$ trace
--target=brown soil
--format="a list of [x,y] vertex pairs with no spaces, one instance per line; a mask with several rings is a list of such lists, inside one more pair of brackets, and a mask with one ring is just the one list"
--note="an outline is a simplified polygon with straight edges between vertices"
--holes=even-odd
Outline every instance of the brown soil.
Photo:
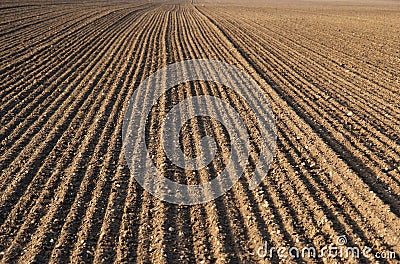
[[[356,1],[341,1],[324,4],[311,2],[297,4],[293,1],[258,3],[253,7],[226,3],[161,4],[118,2],[5,2],[0,3],[0,115],[1,119],[0,134],[0,261],[7,263],[53,262],[205,263],[332,262],[375,262],[366,258],[306,258],[280,260],[277,256],[262,258],[256,252],[266,241],[270,247],[322,247],[336,242],[338,236],[347,236],[348,246],[371,247],[373,253],[394,252],[398,259],[379,259],[384,263],[398,263],[400,255],[400,97],[400,7],[393,1],[371,1],[364,5]],[[268,175],[257,189],[248,190],[251,167],[228,193],[214,201],[194,206],[180,206],[163,202],[145,191],[130,175],[122,147],[122,127],[125,109],[134,90],[147,76],[166,65],[187,59],[214,59],[233,64],[247,73],[262,87],[275,115],[277,131],[277,153]],[[159,100],[159,111],[153,111],[150,121],[150,150],[157,165],[166,161],[157,137],[161,118],[176,102],[194,95],[208,94],[222,98],[236,108],[244,107],[242,101],[232,91],[216,84],[186,83]],[[203,134],[212,135],[221,146],[230,144],[225,132],[216,120],[192,119],[185,129],[191,132],[181,139],[190,156],[200,152],[199,139]],[[207,170],[172,172],[165,167],[167,176],[179,182],[194,184],[207,181],[224,168],[230,148],[222,146],[218,158]]]

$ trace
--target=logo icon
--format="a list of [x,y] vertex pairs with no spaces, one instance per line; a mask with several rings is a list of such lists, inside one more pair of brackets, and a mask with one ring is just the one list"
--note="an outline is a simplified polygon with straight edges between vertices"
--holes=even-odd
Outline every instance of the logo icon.
[[341,246],[346,245],[348,241],[347,242],[347,237],[344,235],[337,237],[337,243]]
[[[276,141],[276,131],[273,113],[265,97],[264,92],[252,78],[235,66],[223,62],[211,60],[189,60],[172,64],[155,72],[140,84],[131,97],[125,114],[122,133],[124,154],[132,175],[144,189],[160,199],[175,204],[190,205],[204,203],[219,197],[229,190],[239,179],[249,164],[249,157],[252,152],[256,157],[249,182],[249,189],[255,189],[267,174],[275,153]],[[172,180],[165,176],[165,167],[167,163],[169,173],[173,170],[177,170],[196,173],[205,168],[215,159],[216,155],[220,149],[215,138],[207,134],[202,136],[199,141],[198,148],[202,151],[197,155],[188,155],[182,148],[182,138],[191,134],[190,130],[185,129],[190,122],[197,118],[205,118],[221,125],[221,130],[227,133],[230,150],[230,155],[224,170],[214,173],[214,177],[205,183],[191,185]],[[194,82],[213,83],[231,91],[230,101],[226,97],[207,94],[192,94],[177,102],[168,95],[172,93],[179,94],[179,85],[184,83],[189,84]],[[232,96],[237,104],[231,104]],[[158,127],[156,134],[153,127]]]

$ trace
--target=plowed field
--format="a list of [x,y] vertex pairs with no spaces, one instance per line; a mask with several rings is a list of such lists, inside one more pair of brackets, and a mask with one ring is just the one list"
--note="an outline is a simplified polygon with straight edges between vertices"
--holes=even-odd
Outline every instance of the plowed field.
[[[30,2],[26,0],[0,3],[0,260],[5,263],[90,263],[276,263],[281,262],[338,263],[398,263],[400,259],[400,3],[393,1],[348,2],[258,3],[249,4],[114,2]],[[262,89],[265,97],[254,99],[259,108],[268,103],[275,116],[277,143],[276,152],[268,174],[257,188],[250,190],[248,184],[253,162],[230,190],[216,200],[196,205],[178,205],[162,201],[142,188],[132,176],[124,155],[122,132],[125,111],[136,88],[151,74],[170,64],[191,59],[217,60],[234,65],[252,77]],[[215,177],[226,165],[230,150],[230,137],[216,119],[191,119],[183,129],[182,144],[187,155],[195,155],[203,150],[198,140],[205,135],[212,136],[220,147],[215,159],[208,168],[197,171],[182,170],[178,173],[167,165],[166,176],[178,182],[196,184]],[[183,83],[161,98],[149,117],[149,152],[157,165],[166,161],[157,135],[162,117],[178,102],[195,95],[210,95],[222,98],[236,109],[245,109],[245,103],[231,90],[221,85],[203,82]],[[302,249],[312,247],[318,250],[331,245],[360,248],[359,257],[345,255],[313,257],[302,253]],[[279,247],[297,247],[301,253],[297,257],[278,255]],[[222,119],[233,118],[225,113],[220,113]],[[360,252],[365,248],[371,248],[367,255]],[[148,103],[137,101],[135,107]],[[250,156],[250,160],[257,162],[257,157]],[[253,123],[249,116],[244,122]]]

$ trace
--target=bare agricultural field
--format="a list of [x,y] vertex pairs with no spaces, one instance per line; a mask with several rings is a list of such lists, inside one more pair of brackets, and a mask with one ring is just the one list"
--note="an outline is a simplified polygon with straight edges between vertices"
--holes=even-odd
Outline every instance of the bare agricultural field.
[[[66,1],[24,1],[0,2],[0,183],[0,261],[6,263],[91,263],[304,263],[398,263],[400,259],[400,29],[400,3],[395,1],[274,1],[241,3],[213,2],[158,3],[121,1],[84,2]],[[249,163],[240,179],[223,195],[209,202],[193,205],[178,205],[161,200],[148,192],[133,177],[125,159],[123,134],[124,118],[131,97],[142,82],[153,73],[168,65],[194,59],[204,59],[220,61],[233,65],[253,78],[266,98],[252,98],[257,112],[268,104],[274,113],[276,129],[276,152],[268,174],[257,188],[251,190],[248,183],[258,160],[257,152],[250,153]],[[176,169],[166,158],[160,137],[163,118],[178,102],[201,95],[218,97],[237,109],[246,124],[246,129],[238,129],[239,138],[248,133],[256,138],[259,132],[252,115],[246,116],[248,106],[237,93],[222,84],[197,81],[180,84],[160,97],[148,116],[139,116],[148,122],[146,129],[147,151],[153,162],[168,178],[177,182],[195,185],[216,177],[230,163],[232,138],[218,120],[204,117],[190,119],[178,134],[185,155],[196,156],[210,146],[198,144],[205,135],[212,137],[219,147],[215,159],[201,170]],[[210,102],[206,107],[224,120],[236,120]],[[137,109],[151,103],[137,99],[132,106]],[[181,117],[178,111],[172,122],[178,122]],[[252,146],[255,151],[260,143],[255,139]],[[316,248],[316,255],[310,255],[310,248]],[[329,252],[332,246],[343,251]],[[157,93],[152,88],[145,93]]]

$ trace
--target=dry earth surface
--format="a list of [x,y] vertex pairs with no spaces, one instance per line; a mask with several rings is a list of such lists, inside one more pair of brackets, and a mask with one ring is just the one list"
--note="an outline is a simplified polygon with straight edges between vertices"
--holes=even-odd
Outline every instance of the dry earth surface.
[[[183,3],[46,1],[27,1],[0,1],[0,141],[0,261],[6,263],[121,262],[128,263],[253,263],[284,262],[395,263],[400,261],[400,3],[395,1],[333,1],[228,3],[223,2]],[[232,64],[249,74],[263,89],[267,102],[257,101],[258,106],[269,103],[275,114],[277,133],[277,153],[268,175],[258,188],[249,191],[248,184],[253,163],[229,192],[214,201],[194,206],[179,206],[161,201],[144,190],[130,175],[122,147],[122,123],[129,98],[141,82],[152,73],[169,64],[187,59],[214,59]],[[212,119],[194,119],[186,125],[182,142],[189,156],[201,151],[197,142],[202,135],[212,135],[221,146],[217,157],[206,170],[173,172],[169,164],[164,166],[165,174],[179,182],[193,183],[204,182],[224,168],[229,152],[229,137],[219,123]],[[149,118],[149,149],[160,168],[166,160],[158,138],[161,117],[177,102],[194,95],[206,94],[220,97],[238,109],[246,105],[228,88],[204,82],[183,83],[160,99],[158,107]],[[256,251],[267,242],[269,247],[322,247],[336,242],[339,236],[346,236],[348,246],[372,247],[371,255],[381,252],[395,252],[396,259],[317,258],[279,259],[277,255],[260,257]],[[245,121],[252,122],[250,115]]]

